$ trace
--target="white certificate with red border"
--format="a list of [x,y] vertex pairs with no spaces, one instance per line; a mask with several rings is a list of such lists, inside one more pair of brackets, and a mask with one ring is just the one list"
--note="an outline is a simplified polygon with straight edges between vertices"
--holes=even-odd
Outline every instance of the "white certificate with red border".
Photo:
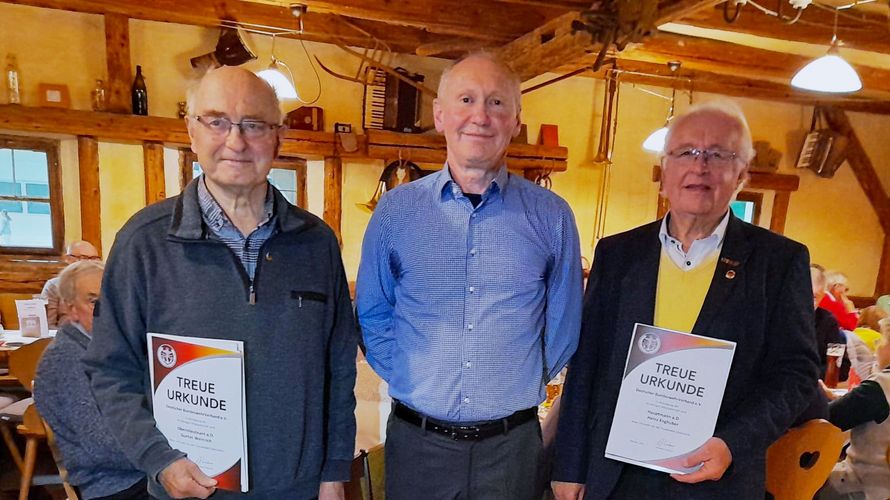
[[218,489],[248,492],[248,472],[243,343],[236,341],[147,333],[150,374],[152,385],[152,406],[157,428],[163,433],[172,447],[183,452],[206,474],[216,480]]
[[605,457],[668,473],[688,473],[697,470],[701,465],[689,468],[684,467],[685,458],[713,436],[735,348],[734,342],[665,329],[637,323],[632,336],[621,387],[606,448]]

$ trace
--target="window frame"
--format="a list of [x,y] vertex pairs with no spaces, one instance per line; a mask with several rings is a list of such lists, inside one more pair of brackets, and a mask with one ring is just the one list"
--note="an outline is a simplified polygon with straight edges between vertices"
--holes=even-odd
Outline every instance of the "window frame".
[[[273,163],[272,168],[291,170],[296,171],[296,181],[297,185],[296,196],[296,206],[308,211],[307,176],[307,163],[305,159],[299,157],[285,156],[279,156]],[[192,166],[193,162],[197,162],[197,155],[189,149],[185,148],[180,149],[180,163],[179,167],[180,187],[180,191],[184,190],[186,185],[193,179],[192,174]]]
[[0,255],[50,255],[61,256],[64,248],[65,228],[60,160],[60,141],[41,137],[20,136],[0,134],[0,149],[12,149],[36,151],[45,153],[47,158],[49,199],[40,199],[23,196],[15,199],[25,202],[33,201],[43,203],[48,201],[50,205],[51,227],[53,246],[48,248],[34,247],[16,247],[0,246]]

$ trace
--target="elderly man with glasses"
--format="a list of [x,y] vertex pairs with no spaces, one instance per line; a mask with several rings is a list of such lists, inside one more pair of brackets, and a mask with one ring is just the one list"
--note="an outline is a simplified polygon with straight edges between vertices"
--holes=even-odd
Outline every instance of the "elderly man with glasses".
[[[176,497],[327,499],[344,498],[343,482],[349,479],[355,439],[354,396],[355,360],[358,337],[337,239],[331,229],[313,215],[292,205],[266,180],[285,133],[278,101],[272,87],[242,68],[224,67],[210,71],[189,95],[188,133],[204,173],[185,187],[181,195],[150,206],[135,215],[118,234],[110,255],[95,324],[95,338],[85,359],[100,409],[131,459],[148,476],[150,493],[160,498]],[[247,495],[222,489],[180,450],[175,449],[154,425],[146,350],[146,332],[229,340],[243,341],[249,482]]]
[[[67,309],[64,303],[60,298],[59,283],[59,275],[48,280],[45,284],[40,296],[46,303],[48,327],[54,329],[68,322],[68,318]],[[99,260],[101,259],[95,246],[87,241],[80,240],[69,243],[66,249],[66,253],[62,256],[62,260],[69,265],[80,261]]]
[[[750,132],[741,110],[726,101],[695,106],[671,123],[662,160],[661,193],[670,201],[670,210],[664,219],[600,241],[586,291],[584,317],[579,348],[570,363],[557,433],[553,488],[558,499],[603,498],[723,499],[764,498],[765,450],[794,420],[813,397],[819,370],[814,338],[808,250],[803,245],[737,219],[728,206],[745,181],[753,153]],[[736,348],[713,437],[685,457],[685,467],[702,466],[694,473],[670,475],[604,457],[635,322],[736,342]]]

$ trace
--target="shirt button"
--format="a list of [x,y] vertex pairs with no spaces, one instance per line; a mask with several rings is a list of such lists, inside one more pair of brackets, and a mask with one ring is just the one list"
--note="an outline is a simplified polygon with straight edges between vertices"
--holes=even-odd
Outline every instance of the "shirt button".
[[693,265],[692,264],[691,261],[686,261],[686,265],[689,266]]
[[475,287],[474,286],[470,286],[468,290],[470,294],[474,293],[475,289]]
[[473,324],[468,324],[468,330],[472,331],[473,329]]
[[474,248],[470,250],[470,254],[471,256],[475,256],[476,254],[476,249]]
[[471,217],[475,219],[475,217],[476,219],[478,214],[477,213],[473,213],[472,215],[471,213]]
[[468,368],[472,367],[471,366],[471,362],[470,361],[466,361],[465,363],[465,367]]
[[465,397],[463,400],[464,403],[467,404],[468,404],[470,400],[469,397]]

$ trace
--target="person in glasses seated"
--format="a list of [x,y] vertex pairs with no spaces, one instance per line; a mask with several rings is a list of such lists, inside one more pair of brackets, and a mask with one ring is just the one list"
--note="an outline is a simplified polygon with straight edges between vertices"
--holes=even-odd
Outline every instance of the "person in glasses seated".
[[149,499],[145,475],[127,458],[118,442],[109,431],[109,424],[100,412],[85,373],[82,359],[92,338],[94,304],[98,300],[104,266],[100,261],[85,260],[72,263],[60,273],[58,286],[62,301],[67,307],[69,321],[62,325],[53,341],[47,348],[38,364],[34,386],[34,400],[40,413],[54,432],[63,463],[68,471],[70,483],[79,489],[81,498],[88,499],[110,498],[121,500],[134,500]]
[[[244,68],[225,66],[210,71],[188,93],[187,131],[204,174],[190,182],[179,195],[143,208],[120,230],[110,251],[94,336],[85,360],[94,393],[113,433],[137,466],[147,474],[149,493],[158,497],[305,499],[342,499],[354,454],[355,433],[354,394],[358,337],[338,241],[333,231],[315,215],[292,205],[267,179],[283,140],[282,112],[274,88]],[[147,332],[243,342],[248,493],[225,482],[226,477],[176,447],[158,428],[152,411],[146,336]],[[238,438],[216,435],[210,440]]]
[[[558,499],[720,499],[763,498],[765,493],[765,459],[767,447],[782,434],[816,395],[819,360],[816,351],[808,251],[806,246],[736,218],[729,206],[748,178],[748,167],[754,155],[749,127],[740,109],[728,100],[697,105],[671,121],[661,161],[661,193],[671,205],[665,218],[599,241],[586,291],[584,318],[578,350],[570,362],[557,431],[552,488]],[[604,457],[635,322],[737,343],[713,435],[692,452],[677,452],[684,468],[701,467],[687,474],[669,474]],[[645,401],[651,406],[668,408],[669,417],[683,418],[656,397]]]
[[[59,285],[59,277],[57,276],[48,280],[45,284],[41,293],[41,297],[46,303],[47,321],[50,329],[55,329],[67,322],[68,316],[64,303],[60,300]],[[76,262],[87,260],[101,260],[98,252],[94,245],[86,241],[80,240],[69,243],[66,248],[66,253],[62,256],[62,260],[69,265]]]

